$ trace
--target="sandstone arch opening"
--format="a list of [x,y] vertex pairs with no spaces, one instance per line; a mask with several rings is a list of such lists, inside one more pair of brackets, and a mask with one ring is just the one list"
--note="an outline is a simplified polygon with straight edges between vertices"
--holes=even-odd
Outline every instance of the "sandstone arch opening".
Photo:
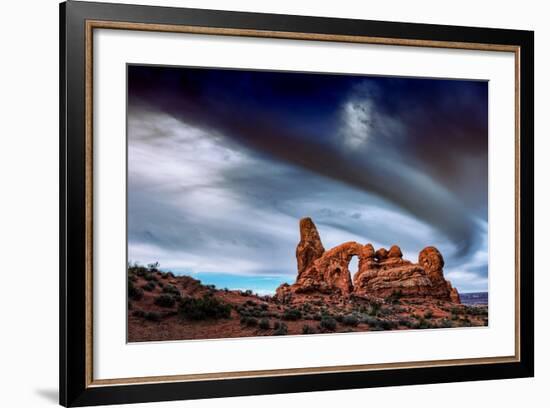
[[348,269],[350,272],[352,283],[355,276],[359,270],[359,256],[355,255],[353,255],[350,260],[348,265]]

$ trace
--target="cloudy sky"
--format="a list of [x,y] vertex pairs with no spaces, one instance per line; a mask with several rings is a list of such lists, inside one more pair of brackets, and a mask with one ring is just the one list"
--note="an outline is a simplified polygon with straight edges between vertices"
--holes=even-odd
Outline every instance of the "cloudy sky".
[[487,180],[488,90],[486,82],[322,74],[142,66],[128,66],[128,260],[143,263],[159,261],[162,269],[194,275],[204,282],[224,287],[270,293],[282,282],[292,283],[296,275],[295,247],[299,239],[298,220],[308,215],[316,223],[326,249],[347,241],[370,242],[377,248],[398,243],[407,259],[416,262],[420,249],[435,244],[445,257],[445,274],[461,292],[487,291]]

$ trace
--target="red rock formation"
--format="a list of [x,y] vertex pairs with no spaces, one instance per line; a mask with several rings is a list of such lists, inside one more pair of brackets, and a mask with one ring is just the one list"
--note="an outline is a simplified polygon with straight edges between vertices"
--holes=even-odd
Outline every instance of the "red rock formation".
[[[450,301],[454,303],[461,304],[460,296],[458,291],[456,288],[452,287],[451,286],[450,297]],[[450,286],[450,283],[449,284]]]
[[307,217],[300,220],[300,241],[296,249],[296,255],[298,267],[298,277],[317,259],[322,256],[325,251],[316,227],[311,218]]
[[401,250],[397,245],[393,245],[388,252],[387,255],[388,258],[402,258],[403,255],[402,254]]
[[379,261],[381,261],[387,258],[388,252],[385,248],[379,248],[375,253],[375,258]]
[[451,283],[444,278],[443,271],[444,261],[440,252],[434,246],[430,246],[423,249],[419,254],[418,262],[425,270],[432,284],[431,296],[437,298],[447,300],[451,300],[456,303],[460,303],[458,292],[455,288],[452,287]]
[[402,253],[399,247],[394,244],[388,252],[383,248],[379,249],[376,253],[374,262],[365,263],[365,268],[360,268],[354,279],[354,294],[360,296],[372,296],[384,298],[390,296],[395,293],[399,293],[403,296],[425,296],[429,295],[431,287],[431,283],[422,267],[402,259]]
[[350,294],[353,289],[350,272],[348,267],[352,257],[355,255],[360,256],[363,246],[355,242],[347,242],[325,252],[321,257],[317,259],[303,272],[299,276],[295,284],[295,291],[298,293],[305,293],[315,291],[323,293],[337,293],[345,296]]
[[[301,239],[296,250],[298,269],[298,277],[293,285],[284,284],[277,289],[276,296],[283,301],[294,293],[316,293],[345,296],[353,294],[359,296],[371,296],[385,298],[396,293],[411,297],[430,297],[460,303],[460,298],[457,290],[443,277],[444,258],[435,247],[428,247],[420,252],[418,265],[402,258],[402,250],[395,244],[388,250],[380,247],[376,252],[371,244],[363,245],[356,242],[348,242],[325,251],[314,223],[310,218],[305,218],[300,221],[300,233]],[[349,267],[352,256],[359,256],[359,269],[352,280]]]

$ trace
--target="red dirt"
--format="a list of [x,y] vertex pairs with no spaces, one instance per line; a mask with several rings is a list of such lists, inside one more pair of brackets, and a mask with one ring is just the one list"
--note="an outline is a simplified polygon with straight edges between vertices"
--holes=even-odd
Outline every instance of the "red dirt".
[[[303,334],[304,326],[309,326],[309,331],[315,333],[386,330],[488,326],[487,308],[459,305],[443,300],[420,298],[389,298],[385,299],[353,296],[348,297],[318,294],[297,294],[285,303],[272,297],[244,293],[240,291],[220,290],[207,286],[188,276],[179,276],[139,267],[130,267],[129,272],[129,284],[134,288],[140,288],[151,282],[152,290],[143,290],[142,298],[135,300],[129,290],[128,313],[128,342],[225,338],[275,335],[275,324],[286,324],[288,335]],[[215,318],[204,320],[190,320],[178,313],[179,295],[184,299],[189,297],[197,299],[210,296],[231,307],[230,318]],[[174,305],[169,307],[158,306],[154,302],[169,285],[173,285],[179,294]],[[288,320],[293,310],[300,310],[300,317],[296,320]],[[269,328],[263,329],[258,325],[263,318],[269,322]],[[334,330],[330,323],[335,325]]]

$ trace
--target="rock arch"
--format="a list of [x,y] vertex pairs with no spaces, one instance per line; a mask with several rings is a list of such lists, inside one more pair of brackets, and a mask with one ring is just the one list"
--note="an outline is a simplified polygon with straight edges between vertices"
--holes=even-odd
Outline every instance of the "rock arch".
[[[395,244],[390,249],[380,248],[376,251],[370,243],[365,245],[352,241],[347,242],[325,251],[314,223],[310,218],[305,218],[300,221],[300,241],[296,250],[298,272],[297,281],[293,285],[283,284],[277,290],[277,296],[282,299],[293,293],[321,293],[346,297],[352,294],[360,296],[388,297],[397,292],[404,296],[428,296],[460,303],[458,292],[443,276],[444,259],[435,247],[426,247],[419,255],[419,262],[415,264],[403,259],[402,250]],[[349,265],[353,256],[359,257],[358,270],[352,278]]]
[[363,246],[356,242],[347,242],[331,249],[325,252],[318,258],[311,263],[309,267],[299,274],[296,284],[299,288],[296,292],[302,292],[319,291],[325,293],[332,293],[337,292],[343,295],[349,295],[353,290],[351,275],[349,268],[349,264],[353,256],[358,256],[361,264],[361,259]]

